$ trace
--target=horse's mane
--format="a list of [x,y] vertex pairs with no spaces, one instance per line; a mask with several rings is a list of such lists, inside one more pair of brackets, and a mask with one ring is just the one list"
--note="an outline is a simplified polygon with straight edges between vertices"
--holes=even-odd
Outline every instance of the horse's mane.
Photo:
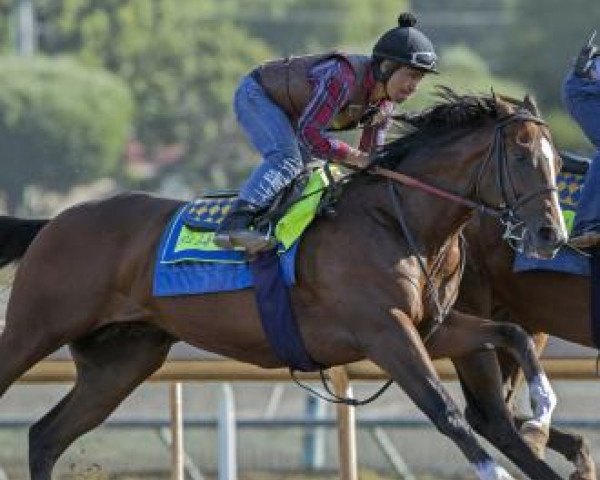
[[[395,164],[411,152],[424,145],[430,146],[439,142],[447,142],[449,133],[455,132],[462,135],[466,129],[481,125],[484,120],[498,118],[498,113],[496,96],[492,94],[482,95],[462,95],[445,86],[438,86],[436,95],[440,100],[434,105],[419,112],[403,113],[394,116],[394,120],[401,122],[410,132],[394,140],[381,147],[375,156],[377,164]],[[506,97],[499,97],[520,107],[522,102]]]

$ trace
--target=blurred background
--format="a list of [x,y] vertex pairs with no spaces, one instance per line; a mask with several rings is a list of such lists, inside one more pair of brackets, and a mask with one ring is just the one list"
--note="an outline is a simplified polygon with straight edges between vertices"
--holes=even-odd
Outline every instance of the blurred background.
[[[520,98],[528,91],[536,97],[558,148],[588,155],[592,148],[560,105],[560,85],[574,58],[594,28],[600,28],[599,0],[413,0],[0,0],[0,211],[29,217],[54,215],[71,204],[133,188],[188,200],[209,190],[238,187],[258,160],[236,125],[230,101],[238,80],[257,64],[275,57],[336,49],[368,54],[379,35],[396,24],[397,13],[410,10],[419,17],[419,25],[436,44],[442,75],[427,77],[417,95],[400,108],[420,109],[436,101],[433,91],[436,84],[445,84],[460,92],[487,93],[491,90]],[[140,432],[139,428],[104,427],[83,438],[66,453],[57,469],[57,478],[169,478],[169,453],[159,427]],[[359,432],[359,463],[363,466],[362,479],[399,478],[388,449],[396,444],[417,479],[470,478],[470,470],[454,446],[432,430],[417,424],[410,429],[387,428],[387,439],[372,428]],[[27,426],[66,393],[68,386],[18,386],[13,387],[2,401],[0,412],[0,478],[26,478]],[[307,469],[305,428],[241,431],[238,457],[246,479],[305,479],[291,472]],[[214,420],[220,385],[186,385],[186,414],[204,421],[185,431],[192,464],[205,465],[203,474],[191,478],[214,478],[216,462]],[[264,419],[304,415],[307,407],[306,396],[295,386],[255,385],[234,386],[239,414]],[[597,418],[598,385],[587,382],[559,383],[559,419],[591,420],[585,430],[596,453],[600,448]],[[168,418],[166,385],[144,385],[111,417],[113,421],[152,418],[166,425]],[[370,407],[359,411],[359,418],[404,418],[425,421],[396,388]],[[320,449],[320,466],[311,478],[335,478],[335,431],[329,428]],[[566,475],[571,470],[564,460],[554,456],[549,460]],[[356,386],[362,397],[373,391],[374,385]],[[322,415],[333,415],[332,407],[323,407]],[[260,470],[275,472],[268,475],[251,474]],[[449,386],[460,399],[456,384]]]
[[520,98],[526,91],[535,94],[559,148],[585,153],[591,148],[560,105],[560,84],[575,56],[593,28],[600,27],[600,8],[596,0],[472,0],[439,2],[423,0],[0,0],[0,156],[3,174],[0,179],[0,210],[29,215],[50,215],[83,198],[103,196],[124,189],[142,189],[186,200],[209,189],[238,186],[258,160],[246,143],[234,119],[230,100],[239,78],[260,62],[279,56],[337,49],[368,54],[379,34],[396,25],[397,14],[408,9],[418,14],[420,27],[432,38],[441,57],[441,76],[429,77],[416,96],[404,106],[408,109],[420,108],[436,100],[431,93],[435,84],[446,84],[460,91],[487,92],[491,89]]

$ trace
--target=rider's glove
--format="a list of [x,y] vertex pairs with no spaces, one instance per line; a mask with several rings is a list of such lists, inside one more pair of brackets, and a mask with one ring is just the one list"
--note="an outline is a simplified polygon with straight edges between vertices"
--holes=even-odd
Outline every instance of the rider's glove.
[[600,54],[598,47],[592,43],[589,43],[582,48],[578,56],[576,57],[574,65],[574,71],[575,75],[585,78],[590,78],[590,71],[593,64],[594,58]]

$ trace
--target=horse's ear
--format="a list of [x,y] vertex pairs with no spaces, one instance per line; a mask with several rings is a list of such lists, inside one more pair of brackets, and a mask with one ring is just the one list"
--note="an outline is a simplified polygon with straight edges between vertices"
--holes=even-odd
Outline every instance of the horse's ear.
[[493,92],[493,97],[498,118],[502,118],[511,115],[513,111],[511,104],[503,99],[502,97],[497,95]]
[[539,110],[536,102],[534,98],[528,94],[526,94],[523,101],[523,105],[535,116],[539,116]]

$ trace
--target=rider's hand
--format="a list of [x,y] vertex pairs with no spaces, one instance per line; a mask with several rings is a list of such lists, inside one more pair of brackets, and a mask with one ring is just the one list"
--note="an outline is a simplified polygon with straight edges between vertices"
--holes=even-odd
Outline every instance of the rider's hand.
[[370,162],[369,154],[361,151],[357,149],[352,148],[346,157],[343,159],[342,163],[351,166],[355,167],[360,169],[368,167]]

